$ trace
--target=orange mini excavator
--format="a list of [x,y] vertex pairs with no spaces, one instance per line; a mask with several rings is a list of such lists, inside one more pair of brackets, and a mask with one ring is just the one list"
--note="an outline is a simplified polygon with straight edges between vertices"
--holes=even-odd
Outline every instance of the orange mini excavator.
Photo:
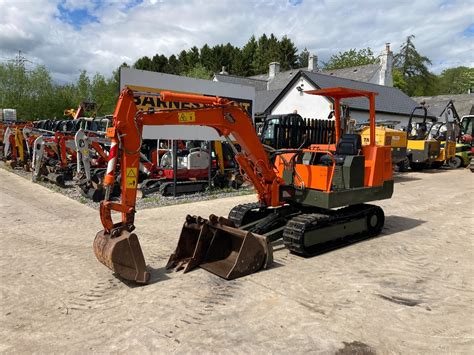
[[[114,113],[113,126],[106,132],[112,143],[105,180],[106,196],[100,207],[100,215],[104,229],[97,234],[93,244],[97,259],[117,273],[120,277],[140,283],[146,283],[150,277],[137,236],[133,233],[142,130],[144,125],[191,125],[213,127],[233,147],[235,158],[245,176],[255,186],[259,202],[235,206],[227,218],[211,215],[209,219],[187,215],[175,252],[170,257],[167,267],[187,271],[198,266],[224,278],[231,279],[253,273],[269,265],[272,260],[271,242],[281,238],[292,253],[307,256],[378,234],[384,226],[384,214],[381,208],[365,202],[390,198],[393,192],[391,157],[391,146],[375,146],[375,93],[343,88],[333,88],[305,92],[309,94],[326,96],[334,102],[335,144],[313,145],[308,148],[272,150],[261,143],[248,115],[235,102],[217,97],[161,92],[160,101],[185,102],[194,108],[154,112],[137,110],[134,101],[134,93],[127,88],[122,91]],[[370,105],[370,145],[362,146],[360,135],[341,133],[340,102],[343,98],[366,97]],[[119,203],[109,198],[117,170],[120,170],[121,198]],[[112,211],[121,212],[121,222],[112,222]],[[241,147],[240,152],[232,145],[231,134]]]

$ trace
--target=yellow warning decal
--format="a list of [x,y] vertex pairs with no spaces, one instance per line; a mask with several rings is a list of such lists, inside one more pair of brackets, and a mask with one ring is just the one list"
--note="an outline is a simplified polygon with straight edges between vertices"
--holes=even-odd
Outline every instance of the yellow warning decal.
[[181,122],[195,122],[196,120],[195,116],[195,112],[180,112],[182,113],[178,113],[178,121]]
[[137,168],[126,168],[126,188],[136,188],[137,184]]

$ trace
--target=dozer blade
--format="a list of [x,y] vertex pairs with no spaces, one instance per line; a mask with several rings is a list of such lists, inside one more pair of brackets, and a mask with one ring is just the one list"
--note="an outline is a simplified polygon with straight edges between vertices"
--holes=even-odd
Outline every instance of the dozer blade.
[[105,233],[102,229],[95,237],[93,245],[95,255],[100,262],[118,274],[122,278],[140,283],[147,283],[149,279],[150,275],[146,270],[146,263],[136,234],[126,231],[122,231],[118,237],[111,237],[110,233]]
[[178,271],[182,269],[186,272],[198,266],[225,279],[230,280],[256,272],[272,263],[272,250],[269,246],[265,237],[235,228],[229,220],[211,215],[209,220],[194,216],[188,215],[180,236],[176,250],[171,256],[167,265],[167,269],[174,268]]

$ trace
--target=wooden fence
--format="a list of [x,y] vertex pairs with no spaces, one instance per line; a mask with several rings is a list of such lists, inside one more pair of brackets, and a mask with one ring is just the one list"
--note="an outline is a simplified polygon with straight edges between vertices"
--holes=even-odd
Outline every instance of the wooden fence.
[[304,118],[303,121],[288,120],[284,120],[278,124],[274,124],[274,129],[273,136],[275,140],[274,143],[276,149],[287,148],[293,148],[306,147],[312,144],[330,144],[335,143],[335,122],[332,120],[318,119]]

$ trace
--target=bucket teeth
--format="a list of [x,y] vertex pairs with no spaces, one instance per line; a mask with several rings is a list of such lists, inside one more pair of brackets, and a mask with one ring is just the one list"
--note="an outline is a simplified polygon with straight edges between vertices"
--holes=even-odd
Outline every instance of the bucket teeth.
[[230,280],[256,272],[270,264],[272,260],[272,253],[265,237],[235,228],[232,222],[224,218],[211,215],[208,220],[199,217],[187,215],[175,252],[171,255],[167,265],[168,269],[189,271],[198,266],[223,278]]

